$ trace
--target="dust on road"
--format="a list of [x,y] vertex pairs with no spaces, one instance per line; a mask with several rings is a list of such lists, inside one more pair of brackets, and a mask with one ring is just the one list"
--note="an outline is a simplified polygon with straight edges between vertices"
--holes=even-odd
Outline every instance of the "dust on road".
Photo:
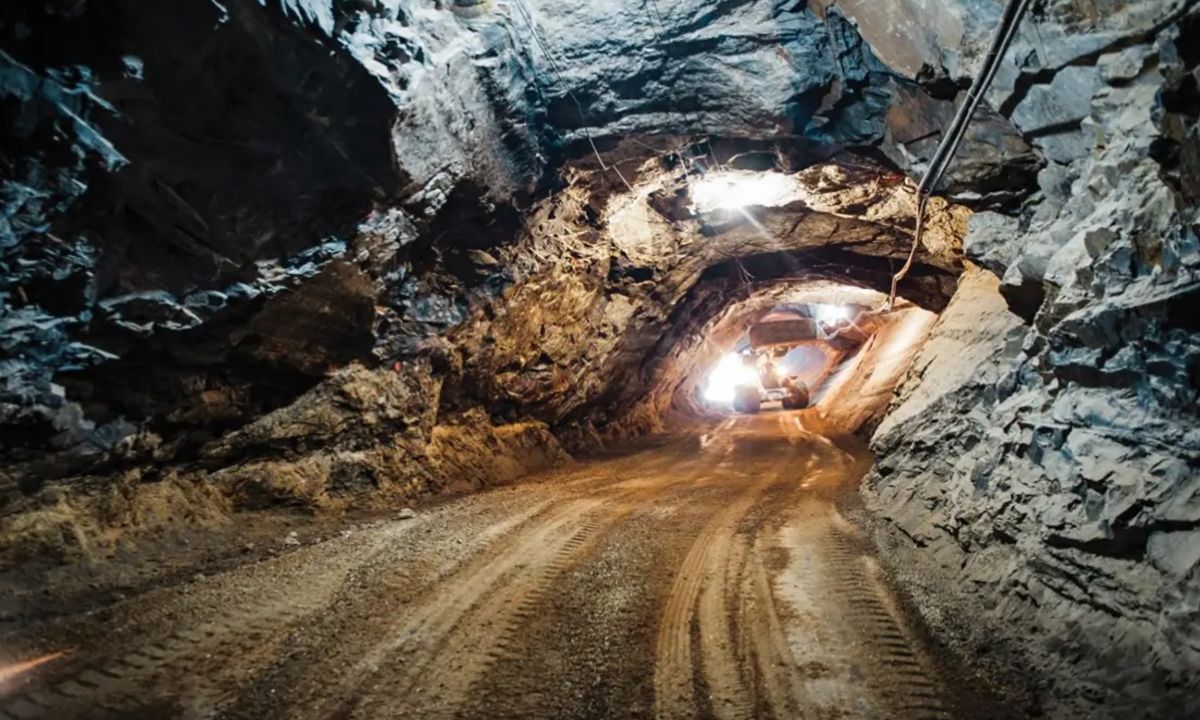
[[1005,716],[978,687],[942,657],[887,583],[864,537],[841,514],[865,468],[863,458],[805,430],[796,412],[730,419],[710,433],[616,459],[583,463],[524,484],[448,502],[413,520],[386,522],[288,554],[123,600],[101,618],[68,615],[27,631],[23,645],[76,646],[76,652],[0,698],[0,718],[715,718],[936,718]]

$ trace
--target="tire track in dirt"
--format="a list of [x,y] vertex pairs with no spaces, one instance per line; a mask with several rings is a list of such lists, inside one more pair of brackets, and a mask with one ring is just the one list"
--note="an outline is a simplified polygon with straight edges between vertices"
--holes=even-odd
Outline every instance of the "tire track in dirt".
[[731,421],[700,443],[677,443],[623,458],[587,463],[544,475],[536,481],[449,502],[405,523],[387,522],[219,576],[136,598],[85,636],[95,643],[13,696],[0,699],[0,719],[65,718],[361,720],[380,717],[457,718],[626,717],[807,720],[886,717],[901,720],[946,720],[955,677],[946,667],[884,583],[867,542],[839,514],[859,460],[802,428],[792,414]]
[[757,553],[745,567],[742,578],[742,602],[739,611],[744,623],[745,644],[750,648],[750,664],[761,699],[756,708],[761,710],[764,703],[774,717],[783,718],[816,717],[812,712],[803,686],[796,671],[797,664],[786,641],[782,622],[765,565]]
[[[420,707],[422,717],[439,717],[464,689],[495,657],[504,644],[486,635],[504,627],[523,606],[547,588],[555,572],[612,518],[605,516],[602,501],[576,502],[568,510],[507,542],[502,550],[474,562],[466,575],[431,591],[437,601],[414,611],[403,625],[395,629],[356,670],[373,676],[375,682],[357,688],[351,703],[336,715],[355,718],[386,717],[398,698],[407,708]],[[472,636],[473,627],[483,631]]]
[[393,715],[398,699],[405,709],[419,708],[423,718],[453,717],[477,680],[511,645],[516,629],[551,589],[556,578],[592,547],[600,536],[620,522],[636,502],[644,502],[662,488],[638,488],[613,498],[578,501],[554,519],[507,543],[502,551],[481,560],[470,575],[452,583],[459,592],[416,614],[401,631],[402,642],[385,650],[398,663],[381,667],[387,680],[354,700],[347,718],[373,718]]
[[631,503],[620,523],[601,535],[555,575],[549,589],[524,607],[516,624],[502,631],[502,648],[496,660],[466,694],[468,701],[459,706],[458,720],[523,720],[531,718],[583,719],[648,717],[653,711],[653,674],[655,635],[662,602],[672,585],[675,569],[686,554],[697,532],[711,519],[712,508],[726,503],[738,493],[715,473],[695,474],[694,465],[680,465],[673,470],[671,480],[659,493],[645,501]]
[[[744,484],[737,496],[722,506],[699,533],[683,561],[663,609],[656,642],[655,689],[655,717],[661,720],[711,715],[721,720],[738,720],[756,717],[759,705],[754,674],[749,673],[746,660],[751,652],[738,628],[743,626],[740,600],[741,578],[748,554],[746,537],[752,537],[764,518],[759,518],[746,527],[740,527],[772,487],[792,484],[791,478],[801,474],[811,465],[811,456],[803,467],[788,467],[786,459],[758,471],[755,463],[743,466],[752,477],[733,480]],[[725,464],[747,459],[735,453]]]
[[[313,546],[181,587],[149,592],[119,605],[111,622],[122,626],[96,639],[104,645],[93,650],[85,646],[51,673],[0,700],[0,719],[147,717],[207,718],[236,703],[240,691],[283,657],[290,640],[325,620],[329,610],[350,591],[359,594],[366,568],[379,556],[403,556],[403,539],[426,523],[426,519],[396,523],[361,533],[361,539]],[[552,492],[532,487],[521,490],[534,500],[488,528],[471,542],[485,546],[553,511],[561,493],[606,497],[620,484],[612,474],[632,465],[653,472],[679,461],[672,452],[661,450],[649,455],[641,453],[605,463],[575,466],[544,476]],[[71,626],[94,626],[97,621],[85,617],[56,621],[60,635],[71,633]],[[433,570],[432,583],[445,579],[457,565],[452,563]],[[325,564],[318,557],[336,553],[337,562]]]
[[[849,703],[848,698],[838,697],[825,680],[830,658],[811,645],[805,646],[806,657],[798,658],[788,638],[788,628],[813,619],[799,616],[778,590],[779,574],[786,571],[789,582],[811,596],[821,594],[821,571],[812,561],[812,543],[819,542],[830,508],[830,498],[847,478],[846,455],[828,441],[806,431],[794,416],[780,416],[779,429],[791,447],[808,447],[809,457],[797,480],[796,492],[783,499],[787,506],[770,519],[769,527],[756,527],[749,560],[743,569],[741,587],[743,632],[752,655],[746,662],[754,673],[761,700],[757,708],[760,716],[783,719],[836,720],[843,718]],[[780,534],[790,527],[809,541],[795,548],[780,545]],[[828,627],[818,618],[818,631],[828,635]],[[790,557],[799,550],[801,558]]]
[[[721,511],[698,537],[682,567],[666,607],[659,637],[655,708],[658,720],[691,717],[743,720],[750,718],[839,718],[870,711],[872,703],[885,705],[889,717],[917,720],[944,720],[950,717],[929,658],[923,656],[918,639],[908,631],[884,584],[871,573],[864,548],[854,545],[834,507],[852,473],[853,458],[825,440],[793,428],[780,418],[778,424],[792,451],[777,443],[778,461],[768,468],[754,458],[761,454],[758,439],[751,437],[730,460],[751,471],[761,467],[762,478]],[[790,582],[800,583],[822,608],[816,622],[841,631],[829,634],[819,661],[798,664],[789,642],[767,562],[773,547],[763,527],[768,523],[804,525],[803,544],[796,548],[807,556],[801,564],[787,562]],[[866,680],[879,700],[867,701],[858,693],[839,695],[839,681],[826,679],[834,667],[844,663],[853,678],[855,662],[866,671]],[[797,450],[808,454],[801,468]]]
[[521,622],[552,587],[555,579],[637,506],[648,502],[672,485],[659,478],[636,478],[611,483],[582,497],[566,499],[521,528],[502,537],[491,547],[431,586],[387,628],[381,628],[376,640],[342,678],[350,682],[325,690],[332,698],[341,698],[338,705],[310,708],[302,716],[351,718],[376,717],[416,712],[423,718],[449,717],[470,691],[471,686],[504,652]]
[[[125,643],[116,641],[98,657],[79,659],[48,682],[13,694],[0,702],[0,716],[18,719],[127,717],[131,712],[190,718],[210,717],[233,700],[245,679],[270,663],[290,633],[303,628],[311,618],[330,605],[352,571],[350,567],[303,575],[302,587],[289,583],[241,583],[237,593],[227,594],[220,585],[229,578],[215,578],[211,586],[201,582],[197,594],[214,596],[206,603],[185,592],[188,608],[170,609],[171,604],[185,605],[180,598],[161,599],[158,592],[138,601],[155,605],[152,613],[167,618],[180,615],[174,628],[148,629]],[[546,499],[494,528],[500,533],[549,510],[552,502]],[[387,549],[393,534],[384,530],[359,549],[363,563]],[[261,566],[231,576],[264,574]],[[296,561],[293,556],[266,565]],[[407,523],[402,530],[410,530],[414,524]],[[126,612],[136,617],[136,607]],[[311,547],[299,553],[316,552]],[[132,648],[120,651],[122,643]],[[582,478],[586,484],[597,479]]]
[[[272,663],[286,640],[320,620],[361,566],[380,556],[396,556],[410,536],[428,525],[428,515],[415,520],[378,522],[336,538],[178,586],[155,589],[116,604],[99,618],[86,614],[62,617],[24,631],[21,643],[31,647],[62,647],[56,636],[78,649],[48,671],[28,678],[20,687],[0,699],[0,718],[130,717],[135,712],[151,717],[210,717],[259,671]],[[498,530],[549,509],[554,500],[538,492],[534,502],[518,508],[494,527]],[[606,478],[583,477],[581,483],[608,482]],[[475,510],[457,513],[459,521]]]
[[872,571],[861,540],[852,536],[849,530],[834,522],[829,527],[823,553],[832,583],[842,601],[841,605],[844,622],[858,631],[874,650],[865,655],[871,669],[866,680],[891,710],[891,717],[907,720],[950,720],[953,716],[943,698],[944,694],[931,661],[922,652],[876,572]]
[[82,669],[42,686],[33,687],[4,700],[0,715],[21,720],[124,717],[137,708],[157,707],[178,717],[205,717],[230,696],[238,670],[225,664],[224,658],[237,657],[241,669],[269,662],[282,636],[321,608],[336,589],[340,578],[329,575],[307,586],[305,595],[297,597],[288,587],[276,587],[274,593],[247,598],[209,619],[181,620],[181,625],[157,640],[143,641],[119,655],[85,663]]

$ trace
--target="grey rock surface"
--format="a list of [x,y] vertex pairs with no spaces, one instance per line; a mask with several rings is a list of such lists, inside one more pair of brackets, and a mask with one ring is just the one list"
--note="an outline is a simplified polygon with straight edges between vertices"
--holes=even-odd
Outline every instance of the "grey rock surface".
[[[1073,67],[1070,85],[1092,89],[1071,102],[1076,118],[1099,140],[1057,175],[1044,175],[1041,202],[1016,218],[976,215],[964,244],[967,256],[1004,275],[1003,284],[964,280],[888,417],[872,439],[879,460],[863,491],[870,507],[889,519],[983,606],[990,633],[1027,627],[1017,637],[1049,685],[1044,698],[1054,717],[1183,717],[1198,713],[1200,565],[1192,542],[1197,528],[1198,426],[1196,369],[1200,353],[1195,324],[1183,308],[1194,307],[1200,274],[1197,204],[1178,181],[1187,153],[1175,138],[1192,138],[1198,117],[1173,99],[1182,86],[1192,87],[1197,69],[1182,48],[1197,22],[1195,11],[1181,26],[1168,26],[1145,44],[1101,55],[1090,65]],[[1027,118],[1067,117],[1057,100]],[[1030,321],[1026,326],[1014,313],[997,328],[1005,302]]]
[[1012,117],[1018,128],[1025,133],[1044,133],[1051,128],[1063,128],[1077,124],[1090,114],[1091,101],[1101,82],[1100,68],[1093,66],[1068,66],[1055,73],[1051,82],[1032,86],[1013,112]]

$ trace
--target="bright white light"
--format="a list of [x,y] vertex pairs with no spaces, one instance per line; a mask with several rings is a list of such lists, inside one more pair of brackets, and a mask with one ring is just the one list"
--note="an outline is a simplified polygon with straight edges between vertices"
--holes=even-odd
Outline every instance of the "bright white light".
[[849,320],[851,316],[851,308],[841,305],[817,305],[815,311],[816,319],[820,322],[827,324],[834,324],[843,320]]
[[799,197],[796,180],[787,175],[774,172],[716,172],[705,176],[692,184],[690,190],[694,211],[702,213],[720,209],[737,209],[752,205],[769,206],[778,206],[786,204]]
[[759,385],[758,373],[755,368],[745,362],[741,356],[735,353],[724,354],[709,375],[704,394],[705,399],[714,403],[731,403],[734,399],[736,387],[744,385]]

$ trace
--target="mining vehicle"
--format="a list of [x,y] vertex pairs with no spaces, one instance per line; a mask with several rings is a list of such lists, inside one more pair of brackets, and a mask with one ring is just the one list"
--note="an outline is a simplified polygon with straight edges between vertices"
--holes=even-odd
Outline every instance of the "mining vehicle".
[[748,330],[749,346],[743,353],[743,362],[755,365],[754,382],[741,383],[735,388],[732,406],[736,412],[747,414],[758,413],[765,402],[779,401],[784,409],[803,409],[808,407],[811,399],[810,389],[798,376],[779,374],[777,363],[793,349],[804,345],[827,344],[844,356],[862,346],[878,328],[878,320],[870,313],[860,313],[853,321],[843,320],[827,323],[811,318],[778,319],[758,322]]

